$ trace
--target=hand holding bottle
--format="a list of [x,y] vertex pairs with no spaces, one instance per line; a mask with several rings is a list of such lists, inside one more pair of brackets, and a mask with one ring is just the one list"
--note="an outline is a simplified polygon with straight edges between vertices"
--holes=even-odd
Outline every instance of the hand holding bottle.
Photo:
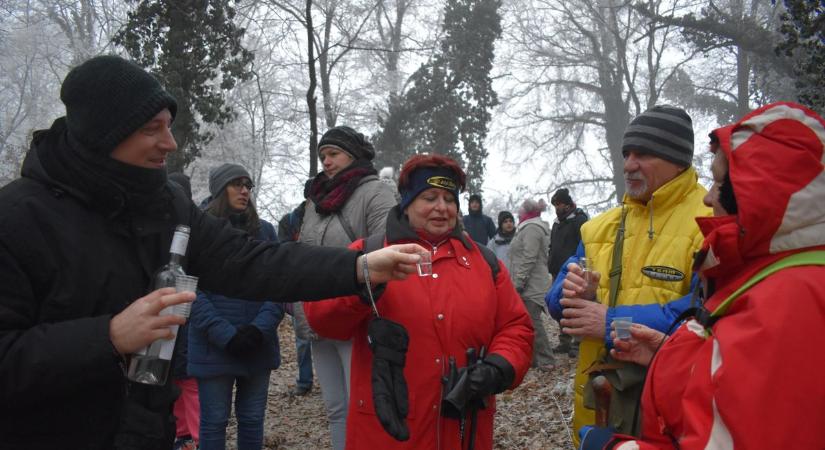
[[113,317],[109,326],[110,340],[117,351],[122,355],[131,354],[159,339],[170,339],[174,337],[170,327],[174,325],[182,325],[187,319],[178,315],[159,315],[164,308],[177,304],[190,303],[196,298],[194,292],[184,292],[176,293],[175,288],[162,288],[136,300],[121,312]]

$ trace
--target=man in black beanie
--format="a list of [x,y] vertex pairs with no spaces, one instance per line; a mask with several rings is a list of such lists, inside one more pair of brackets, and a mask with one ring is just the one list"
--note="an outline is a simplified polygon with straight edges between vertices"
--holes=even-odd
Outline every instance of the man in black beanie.
[[[581,339],[576,377],[573,426],[576,430],[595,421],[591,393],[589,374],[603,373],[614,385],[609,422],[624,434],[635,434],[634,419],[638,397],[644,381],[644,369],[631,363],[617,367],[606,355],[613,343],[610,334],[612,318],[628,316],[634,321],[662,331],[690,304],[682,298],[691,290],[692,257],[701,245],[702,237],[694,217],[710,215],[711,211],[702,202],[707,190],[697,183],[698,175],[692,166],[693,133],[691,118],[683,109],[661,104],[651,108],[633,119],[626,129],[623,140],[624,174],[626,189],[622,204],[581,225],[581,242],[574,256],[563,265],[546,299],[551,315],[559,321],[563,331]],[[578,263],[585,255],[588,259],[589,282]],[[630,305],[647,305],[647,308],[631,308]]]
[[184,264],[186,272],[200,277],[200,288],[230,296],[258,300],[277,298],[282,301],[319,299],[357,293],[366,267],[375,284],[414,272],[419,246],[400,246],[363,255],[344,249],[256,242],[224,221],[202,213],[177,185],[167,181],[166,156],[178,148],[170,130],[177,108],[175,100],[145,69],[117,56],[97,56],[72,69],[63,82],[60,97],[66,107],[66,116],[56,119],[49,129],[35,132],[19,178],[0,190],[0,241],[0,441],[5,449],[170,449],[176,432],[171,408],[177,392],[171,381],[160,387],[127,381],[126,372],[131,354],[155,341],[172,337],[170,326],[184,323],[182,316],[159,314],[166,307],[194,300],[194,293],[153,288],[152,274],[169,260],[169,249],[176,224],[191,228]]
[[[562,264],[574,254],[581,239],[580,228],[588,220],[588,216],[582,209],[577,207],[567,188],[560,188],[551,198],[551,205],[555,208],[556,217],[551,230],[551,244],[548,261],[548,271],[553,279],[557,278]],[[576,357],[578,344],[574,345],[572,336],[559,330],[559,345],[552,350],[556,353],[564,353],[571,357]]]

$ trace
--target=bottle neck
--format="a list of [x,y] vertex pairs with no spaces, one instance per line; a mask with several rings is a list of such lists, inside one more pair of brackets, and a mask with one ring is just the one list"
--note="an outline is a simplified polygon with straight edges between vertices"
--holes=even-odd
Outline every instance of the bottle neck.
[[172,265],[180,265],[183,258],[183,255],[173,252],[170,253],[170,257],[169,264]]

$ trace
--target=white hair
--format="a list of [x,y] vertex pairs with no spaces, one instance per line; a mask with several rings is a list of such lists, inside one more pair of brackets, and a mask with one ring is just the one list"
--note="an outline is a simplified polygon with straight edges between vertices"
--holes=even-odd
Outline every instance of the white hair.
[[379,177],[385,179],[393,179],[394,175],[394,171],[392,167],[386,166],[388,167],[383,167],[379,172]]

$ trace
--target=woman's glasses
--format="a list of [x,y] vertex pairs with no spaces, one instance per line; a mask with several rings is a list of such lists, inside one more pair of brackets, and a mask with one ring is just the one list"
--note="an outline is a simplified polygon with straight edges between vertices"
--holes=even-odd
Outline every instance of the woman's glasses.
[[254,184],[250,181],[241,178],[230,181],[228,184],[233,187],[239,189],[243,187],[245,187],[250,191],[254,188]]

